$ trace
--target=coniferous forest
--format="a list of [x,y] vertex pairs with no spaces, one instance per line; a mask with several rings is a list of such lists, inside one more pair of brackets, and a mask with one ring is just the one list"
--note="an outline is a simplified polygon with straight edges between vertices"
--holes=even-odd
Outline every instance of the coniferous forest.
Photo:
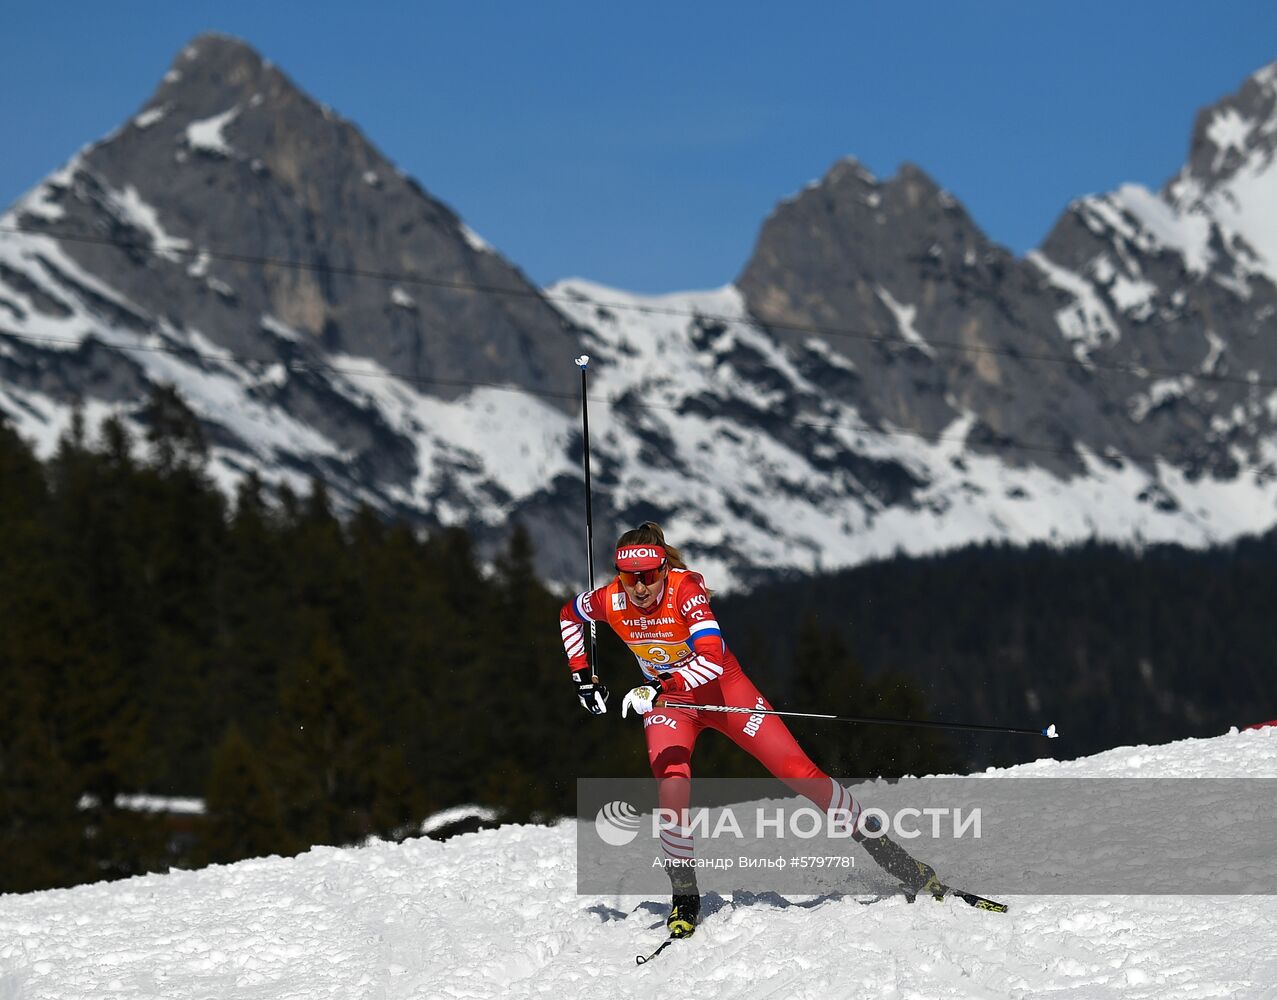
[[[614,713],[597,720],[583,712],[570,685],[556,620],[563,599],[538,582],[529,539],[519,530],[493,566],[481,565],[464,531],[417,532],[363,510],[339,521],[320,481],[302,495],[271,496],[251,477],[228,500],[206,473],[207,446],[198,422],[174,392],[158,393],[144,415],[147,441],[131,441],[122,424],[108,420],[91,441],[77,421],[46,464],[8,427],[0,429],[0,891],[23,891],[145,872],[413,834],[424,817],[444,807],[471,802],[497,808],[505,821],[548,819],[574,811],[576,777],[648,774],[640,723]],[[640,680],[630,655],[612,637],[600,635],[600,672],[618,695]],[[705,774],[757,774],[751,762],[715,734],[697,752]],[[205,814],[193,820],[131,808],[127,799],[139,795],[203,798]],[[893,759],[946,762],[943,743],[875,744],[880,769],[892,771]]]
[[[1062,551],[1040,544],[1024,547],[985,545],[925,558],[887,560],[829,576],[766,586],[726,602],[718,609],[723,628],[738,636],[737,654],[803,667],[811,627],[872,677],[892,677],[922,699],[937,719],[1019,727],[1057,725],[1063,738],[1052,742],[1020,736],[953,733],[952,745],[969,769],[1023,762],[1046,756],[1074,759],[1110,748],[1210,736],[1277,718],[1277,532],[1202,551],[1160,544],[1136,553],[1116,544],[1091,542]],[[763,617],[775,624],[764,634],[747,626]]]
[[[615,712],[598,720],[581,711],[568,677],[555,619],[564,598],[538,581],[531,540],[516,529],[504,554],[485,565],[459,529],[423,533],[363,509],[339,519],[320,481],[301,493],[269,492],[250,476],[228,499],[206,473],[208,447],[198,422],[175,393],[165,389],[149,402],[143,442],[109,419],[90,440],[77,420],[45,463],[7,425],[0,428],[0,891],[24,891],[384,837],[409,837],[436,810],[468,802],[496,808],[505,822],[547,820],[573,812],[577,776],[642,777],[648,772],[640,724]],[[1198,554],[1166,549],[1146,559],[1099,545],[1069,553],[976,549],[928,560],[900,560],[715,601],[728,640],[773,703],[802,710],[917,718],[963,711],[975,722],[1077,721],[1094,714],[1082,741],[1057,751],[1073,757],[1123,731],[1123,720],[1161,740],[1212,729],[1243,706],[1275,716],[1270,619],[1277,549],[1271,536],[1247,549]],[[987,759],[1030,759],[1058,748],[982,742],[927,730],[800,724],[794,730],[819,765],[847,778],[953,771]],[[716,733],[697,744],[698,775],[760,776],[758,765]],[[639,676],[626,649],[600,630],[600,673],[618,701]],[[204,814],[184,818],[129,805],[137,794],[201,798]]]

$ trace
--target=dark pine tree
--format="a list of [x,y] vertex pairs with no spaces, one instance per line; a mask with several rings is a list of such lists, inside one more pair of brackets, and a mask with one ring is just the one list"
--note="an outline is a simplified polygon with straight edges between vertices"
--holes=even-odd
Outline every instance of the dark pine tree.
[[289,835],[285,828],[280,799],[259,749],[252,746],[233,722],[227,729],[213,756],[205,797],[206,826],[201,845],[202,859],[215,863],[227,863],[246,858],[277,854],[292,854],[308,845]]

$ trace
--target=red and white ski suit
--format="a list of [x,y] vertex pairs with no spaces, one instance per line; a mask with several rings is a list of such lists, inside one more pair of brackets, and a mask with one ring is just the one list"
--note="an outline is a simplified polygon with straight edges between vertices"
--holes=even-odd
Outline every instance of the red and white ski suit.
[[[618,578],[594,591],[581,593],[563,606],[560,616],[561,632],[571,671],[588,670],[584,630],[588,621],[606,622],[633,651],[646,681],[667,673],[659,703],[643,719],[650,765],[659,783],[659,806],[683,816],[689,801],[692,751],[699,735],[706,727],[718,730],[761,762],[770,773],[826,811],[834,811],[854,828],[861,810],[848,791],[809,760],[780,716],[699,712],[677,707],[686,704],[735,706],[770,710],[771,706],[746,675],[724,641],[700,574],[670,567],[661,599],[646,611],[632,607]],[[670,858],[691,858],[693,845],[689,830],[671,827],[661,834],[665,849]]]

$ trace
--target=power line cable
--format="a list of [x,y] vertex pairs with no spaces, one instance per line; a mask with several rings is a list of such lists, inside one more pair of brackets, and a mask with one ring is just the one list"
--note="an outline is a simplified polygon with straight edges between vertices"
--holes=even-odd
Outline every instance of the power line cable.
[[[256,366],[267,368],[279,365],[291,371],[332,373],[356,378],[383,379],[466,388],[484,388],[544,398],[578,400],[579,394],[534,389],[476,380],[446,379],[384,370],[371,371],[324,363],[280,359],[272,360],[252,359],[229,352],[215,353],[184,347],[149,344],[130,345],[113,343],[91,337],[81,340],[40,335],[19,334],[0,330],[0,336],[20,341],[81,348],[91,342],[95,347],[120,353],[157,353],[243,367]],[[788,425],[816,430],[844,430],[871,436],[919,438],[930,444],[950,443],[968,445],[969,437],[896,428],[890,429],[840,421],[819,421],[796,418],[787,421]],[[995,442],[983,442],[981,446],[993,452],[1016,450],[1058,455],[1073,458],[1080,457],[1076,448],[1035,442],[1025,442],[1000,434]],[[623,399],[627,407],[639,410],[671,412],[682,415],[684,406],[633,400],[623,393],[619,396],[590,396],[589,400],[612,408]],[[1121,452],[1117,457],[1134,462],[1154,462],[1165,457],[1151,453]],[[1246,463],[1240,467],[1260,469],[1264,467]]]
[[[570,306],[588,305],[614,311],[630,311],[646,315],[734,324],[857,340],[898,348],[909,344],[905,339],[848,327],[798,322],[760,316],[741,317],[676,307],[620,301],[583,300],[571,295],[528,287],[522,288],[429,277],[407,273],[303,261],[169,244],[161,246],[86,234],[65,233],[19,226],[0,225],[0,232],[112,247],[162,258],[176,255],[347,277],[364,278],[465,293],[495,295],[535,299]],[[1139,377],[1193,378],[1203,382],[1277,388],[1277,380],[1142,364],[1104,361],[1056,354],[928,339],[927,346],[959,354],[1002,357],[1017,361],[1030,361],[1078,367],[1091,372],[1102,371]]]
[[[108,246],[162,257],[171,253],[233,262],[410,284],[473,294],[508,295],[578,306],[584,302],[578,297],[526,288],[512,288],[380,270],[351,267],[173,245],[158,246],[94,235],[61,233],[18,226],[0,225],[0,232]],[[227,364],[284,365],[288,370],[326,372],[364,378],[391,378],[411,383],[467,388],[488,388],[551,399],[577,401],[577,394],[512,386],[476,380],[446,379],[394,371],[370,372],[329,364],[288,360],[263,361],[227,353],[219,355],[190,348],[114,344],[98,339],[93,342],[104,349],[140,353],[165,353]],[[642,303],[587,300],[583,304],[610,310],[629,310],[645,314],[697,320],[847,337],[898,347],[908,341],[864,331],[813,324],[778,323],[755,317],[737,317]],[[1150,373],[1277,388],[1277,381],[1079,360],[1075,358],[930,340],[927,345],[964,353],[994,355],[1146,375]],[[888,429],[839,421],[825,422],[796,419],[789,424],[816,430],[845,430],[874,436],[919,438],[930,443],[968,443],[968,438],[906,429]],[[1077,448],[1034,442],[1025,442],[1000,434],[996,442],[983,442],[990,451],[1018,450],[1078,458]],[[31,342],[78,346],[84,341],[0,331],[0,335]],[[628,401],[633,408],[682,412],[676,405]],[[1134,462],[1154,462],[1163,455],[1123,452],[1120,456]],[[591,399],[611,406],[616,398]]]

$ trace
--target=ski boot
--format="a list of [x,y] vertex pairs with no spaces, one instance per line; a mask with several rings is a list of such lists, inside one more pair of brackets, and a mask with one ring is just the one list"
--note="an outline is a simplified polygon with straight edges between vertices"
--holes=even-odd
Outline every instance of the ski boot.
[[671,938],[679,939],[689,937],[694,933],[698,920],[700,909],[700,895],[693,869],[670,868],[670,875],[673,892],[671,910],[666,922]]
[[666,925],[672,938],[684,938],[689,937],[694,933],[699,915],[700,903],[700,898],[698,894],[673,894],[671,911],[667,919]]
[[[858,831],[852,836],[858,840],[873,860],[890,875],[900,882],[907,899],[911,904],[919,894],[927,894],[937,901],[941,901],[949,890],[937,877],[932,867],[912,857],[899,845],[885,835],[865,836]],[[867,821],[866,828],[872,833],[882,828],[877,817],[870,816]]]

